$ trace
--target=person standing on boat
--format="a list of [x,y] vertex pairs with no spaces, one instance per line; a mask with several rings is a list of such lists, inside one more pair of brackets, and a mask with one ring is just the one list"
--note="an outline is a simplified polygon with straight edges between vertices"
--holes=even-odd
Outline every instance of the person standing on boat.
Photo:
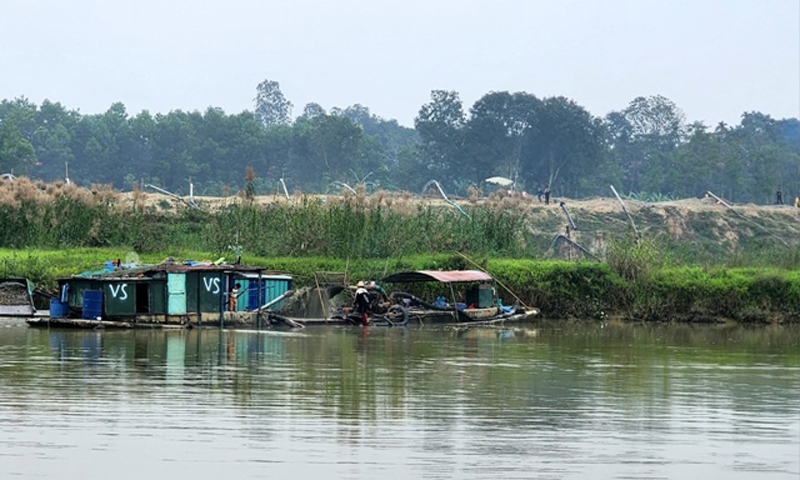
[[241,285],[238,283],[236,283],[228,295],[228,311],[237,311],[238,298],[241,293]]
[[378,299],[382,302],[390,300],[387,293],[378,283],[373,280],[369,282],[369,288],[377,292]]
[[362,326],[367,326],[370,307],[370,300],[368,292],[363,281],[359,281],[355,293],[355,305],[356,309],[361,316]]

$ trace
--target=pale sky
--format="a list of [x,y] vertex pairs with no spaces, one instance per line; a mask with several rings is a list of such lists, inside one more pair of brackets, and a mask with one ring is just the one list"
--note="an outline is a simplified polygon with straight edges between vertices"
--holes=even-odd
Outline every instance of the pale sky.
[[276,80],[298,116],[306,103],[315,102],[327,109],[361,103],[378,116],[409,126],[434,89],[458,91],[466,109],[489,91],[524,91],[540,97],[566,96],[598,116],[623,109],[637,96],[663,95],[677,104],[691,121],[738,124],[743,111],[759,111],[777,118],[800,118],[800,0],[224,0],[0,0],[0,100],[24,96],[39,104],[46,98],[87,114],[105,112],[113,102],[122,101],[130,114],[219,107],[229,114],[253,109],[257,83],[265,79]]

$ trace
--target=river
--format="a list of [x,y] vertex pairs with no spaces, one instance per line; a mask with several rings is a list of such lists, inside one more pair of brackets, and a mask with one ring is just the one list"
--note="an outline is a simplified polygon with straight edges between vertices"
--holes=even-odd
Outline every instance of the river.
[[638,325],[577,322],[534,323],[511,329],[368,329],[311,328],[296,332],[192,330],[82,331],[32,329],[18,321],[0,321],[0,479],[260,479],[267,478],[396,479],[661,479],[665,478],[796,479],[800,476],[800,326],[757,326]]

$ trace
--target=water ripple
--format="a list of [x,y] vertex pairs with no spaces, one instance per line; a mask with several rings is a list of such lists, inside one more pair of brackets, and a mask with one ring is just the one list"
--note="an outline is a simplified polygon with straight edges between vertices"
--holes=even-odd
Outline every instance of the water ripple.
[[572,329],[569,333],[539,327],[534,335],[500,335],[490,330],[468,335],[446,331],[383,330],[311,329],[300,335],[204,330],[185,332],[65,332],[10,328],[0,342],[0,478],[143,478],[190,477],[282,478],[286,477],[479,479],[536,478],[791,478],[799,472],[800,428],[800,344],[775,353],[773,344],[739,340],[729,353],[702,342],[714,333],[700,330],[690,349],[680,344],[659,348],[669,332],[603,331],[609,342],[596,341],[596,331]]

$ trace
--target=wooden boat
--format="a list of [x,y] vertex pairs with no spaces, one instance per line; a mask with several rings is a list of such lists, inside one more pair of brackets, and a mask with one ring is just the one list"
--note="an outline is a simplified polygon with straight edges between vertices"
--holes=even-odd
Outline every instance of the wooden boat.
[[[487,273],[476,270],[442,271],[434,270],[405,271],[385,278],[381,283],[405,287],[387,295],[379,285],[372,283],[365,285],[372,297],[372,311],[369,317],[369,325],[382,326],[427,325],[483,325],[526,320],[538,315],[540,310],[519,305],[507,306],[502,305],[496,293],[496,281]],[[361,317],[349,307],[334,315],[333,320],[356,325],[361,325]],[[438,292],[438,298],[432,302],[428,302],[409,292]]]

